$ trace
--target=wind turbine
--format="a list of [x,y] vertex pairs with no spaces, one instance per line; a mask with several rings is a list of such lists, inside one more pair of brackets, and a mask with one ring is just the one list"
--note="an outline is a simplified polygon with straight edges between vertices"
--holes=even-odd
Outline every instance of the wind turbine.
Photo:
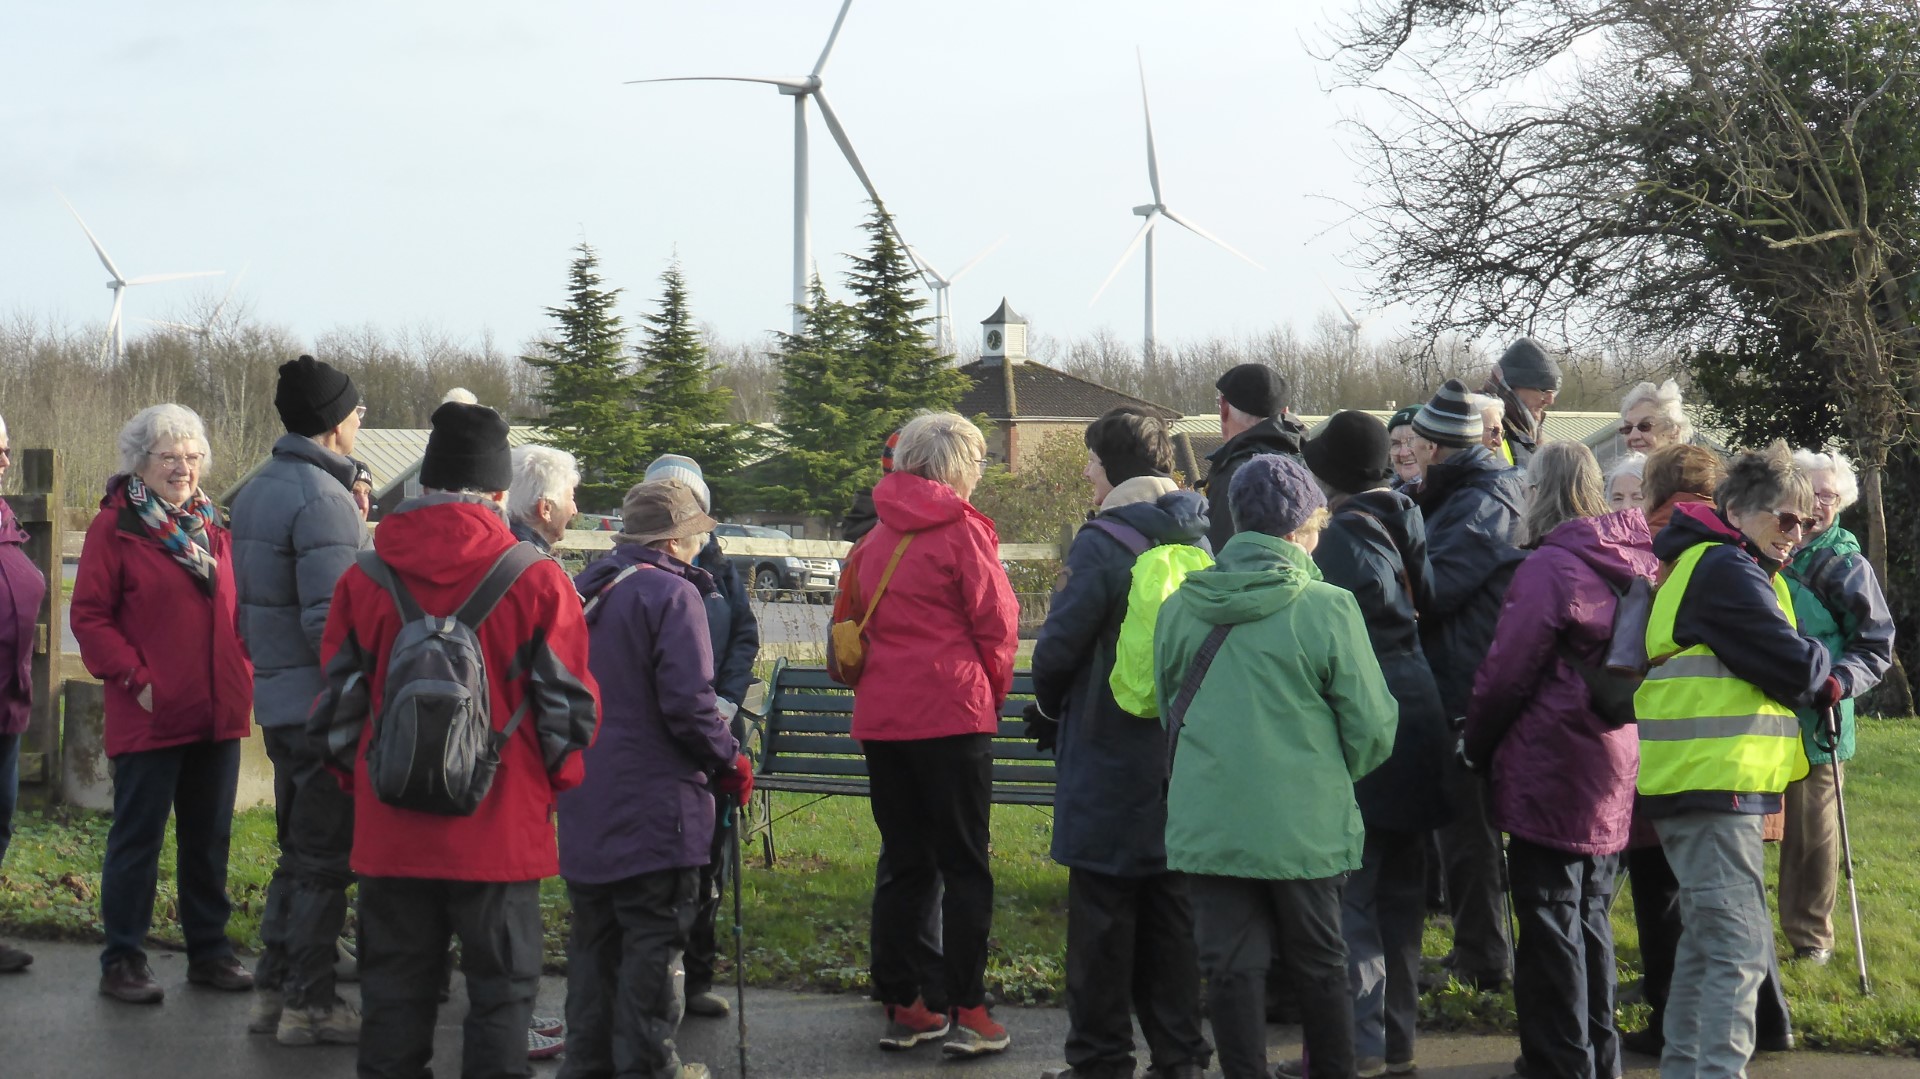
[[61,199],[83,229],[102,264],[113,277],[106,285],[113,290],[113,301],[100,356],[103,361],[111,354],[116,361],[124,358],[123,309],[125,291],[133,286],[200,277],[221,275],[224,271],[181,272],[147,275],[135,278],[128,278],[121,274],[101,244],[69,201],[61,194]]
[[232,299],[235,292],[248,271],[248,267],[243,267],[242,271],[234,277],[227,291],[205,319],[197,325],[163,320],[141,319],[150,324],[176,329],[198,338],[204,348],[224,311]]
[[1350,351],[1357,349],[1359,333],[1367,322],[1371,321],[1379,312],[1368,312],[1364,318],[1357,318],[1346,306],[1323,277],[1321,283],[1335,303],[1345,323],[1349,338]]
[[[798,311],[807,304],[813,263],[811,255],[808,180],[808,140],[807,101],[813,98],[832,136],[877,208],[885,207],[875,187],[856,154],[845,131],[824,93],[822,76],[853,0],[844,0],[825,45],[810,74],[794,76],[697,76],[628,80],[627,85],[679,81],[729,81],[767,84],[776,87],[779,93],[794,98],[794,247],[792,268],[793,328],[795,335],[802,331],[802,317]],[[906,246],[895,225],[893,231],[902,248]]]
[[1153,196],[1152,203],[1133,207],[1132,214],[1146,218],[1143,224],[1090,301],[1089,307],[1093,306],[1139,247],[1145,243],[1145,267],[1144,358],[1150,358],[1154,349],[1156,311],[1154,249],[1153,232],[1162,219],[1170,220],[1225,250],[1258,269],[1265,269],[1259,263],[1165,205],[1161,188],[1150,114],[1143,60],[1136,49],[1136,57],[1140,75],[1147,144],[1148,175]]
[[952,330],[950,286],[1003,244],[1009,236],[1003,235],[964,264],[950,276],[944,275],[910,245],[905,248],[909,256],[927,280],[935,301],[936,345],[941,353],[950,355],[957,351],[957,344]]

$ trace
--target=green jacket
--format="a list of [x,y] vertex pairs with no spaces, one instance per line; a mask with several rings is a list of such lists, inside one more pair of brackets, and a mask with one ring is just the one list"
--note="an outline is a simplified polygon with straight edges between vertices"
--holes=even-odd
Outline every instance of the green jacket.
[[[1783,571],[1802,633],[1821,641],[1833,660],[1833,676],[1842,682],[1843,698],[1838,707],[1841,728],[1838,755],[1841,762],[1853,758],[1855,735],[1854,700],[1877,684],[1891,666],[1894,634],[1893,620],[1876,577],[1855,536],[1837,523],[1802,547]],[[1825,737],[1815,738],[1821,719],[1812,709],[1796,709],[1809,762],[1821,766],[1833,759],[1824,747]]]
[[1194,655],[1216,624],[1234,624],[1186,713],[1171,776],[1166,837],[1169,870],[1254,879],[1321,879],[1360,868],[1364,830],[1352,783],[1388,759],[1394,742],[1399,710],[1379,667],[1357,602],[1349,592],[1324,582],[1310,557],[1299,546],[1264,534],[1243,532],[1228,541],[1216,566],[1190,574],[1161,610],[1154,641],[1158,704],[1163,718],[1181,689]]

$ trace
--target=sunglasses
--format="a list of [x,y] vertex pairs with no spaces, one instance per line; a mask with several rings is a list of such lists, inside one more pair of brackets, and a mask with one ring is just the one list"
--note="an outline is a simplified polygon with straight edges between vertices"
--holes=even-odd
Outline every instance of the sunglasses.
[[1817,525],[1817,520],[1809,516],[1801,516],[1791,512],[1783,511],[1775,511],[1773,515],[1781,532],[1786,533],[1798,532],[1803,535],[1811,533]]
[[1618,429],[1618,433],[1622,436],[1628,436],[1637,431],[1641,433],[1649,433],[1655,429],[1657,425],[1655,421],[1648,419],[1633,423],[1624,423]]

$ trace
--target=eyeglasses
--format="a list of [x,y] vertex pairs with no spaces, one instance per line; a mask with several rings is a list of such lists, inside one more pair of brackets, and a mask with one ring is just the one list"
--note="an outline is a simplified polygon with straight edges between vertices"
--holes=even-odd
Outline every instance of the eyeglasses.
[[1814,517],[1805,517],[1786,511],[1776,511],[1772,514],[1776,519],[1777,525],[1782,533],[1792,533],[1797,532],[1804,535],[1812,532],[1818,523]]
[[0,446],[0,458],[11,459],[11,450],[10,446]]
[[1618,429],[1618,433],[1622,436],[1629,436],[1637,430],[1641,433],[1649,433],[1658,427],[1656,421],[1649,419],[1633,423],[1623,423]]
[[354,412],[355,418],[363,420],[369,408],[364,402],[355,406]]
[[1821,507],[1828,507],[1835,506],[1840,500],[1840,495],[1836,492],[1815,492],[1814,499],[1817,505]]
[[185,466],[197,470],[203,462],[206,455],[202,453],[181,454],[173,453],[154,454],[148,453],[148,457],[157,459],[170,470]]

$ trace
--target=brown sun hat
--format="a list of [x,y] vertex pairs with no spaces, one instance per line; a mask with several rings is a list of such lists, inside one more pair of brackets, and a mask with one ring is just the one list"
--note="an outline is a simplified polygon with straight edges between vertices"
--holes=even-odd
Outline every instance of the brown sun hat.
[[628,491],[622,503],[622,538],[628,542],[651,543],[665,539],[679,539],[713,530],[717,522],[703,510],[693,489],[679,480],[656,480],[637,484]]

